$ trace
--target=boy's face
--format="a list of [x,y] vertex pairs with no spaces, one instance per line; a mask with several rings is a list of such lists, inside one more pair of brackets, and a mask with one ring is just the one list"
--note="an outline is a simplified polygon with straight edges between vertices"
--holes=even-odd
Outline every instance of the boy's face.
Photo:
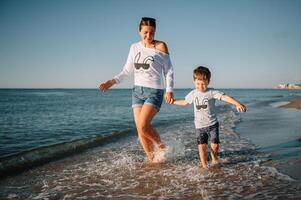
[[194,81],[195,87],[198,91],[203,92],[205,92],[207,89],[209,83],[208,80],[204,80],[196,79]]

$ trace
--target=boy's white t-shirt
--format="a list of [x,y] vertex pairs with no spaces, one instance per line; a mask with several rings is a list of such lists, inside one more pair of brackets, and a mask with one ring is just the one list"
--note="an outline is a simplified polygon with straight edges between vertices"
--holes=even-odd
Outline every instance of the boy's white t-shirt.
[[208,88],[205,92],[201,92],[196,90],[196,89],[192,90],[185,98],[185,99],[189,104],[194,103],[194,120],[196,129],[207,127],[213,125],[218,122],[217,119],[216,115],[215,100],[221,100],[221,98],[224,94],[224,93],[217,90],[211,89],[213,88]]
[[[164,83],[165,83],[166,91],[168,92],[172,92],[174,83],[173,82],[173,67],[169,55],[163,52],[159,51],[155,49],[149,48],[144,47],[140,41],[131,45],[128,57],[126,63],[123,68],[123,69],[118,75],[113,78],[119,83],[128,77],[132,73],[134,72],[134,85],[141,86],[158,89],[164,89]],[[163,81],[165,76],[166,83]]]

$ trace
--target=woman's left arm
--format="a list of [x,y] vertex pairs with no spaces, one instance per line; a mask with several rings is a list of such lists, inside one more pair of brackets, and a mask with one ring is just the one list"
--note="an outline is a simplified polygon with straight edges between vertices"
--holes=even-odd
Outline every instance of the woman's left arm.
[[165,78],[166,86],[166,90],[165,99],[166,103],[171,104],[172,104],[173,100],[173,88],[174,84],[173,79],[174,79],[173,74],[173,67],[170,59],[167,45],[163,42],[159,42],[156,46],[157,49],[162,52],[165,53],[164,58],[164,63],[163,70]]

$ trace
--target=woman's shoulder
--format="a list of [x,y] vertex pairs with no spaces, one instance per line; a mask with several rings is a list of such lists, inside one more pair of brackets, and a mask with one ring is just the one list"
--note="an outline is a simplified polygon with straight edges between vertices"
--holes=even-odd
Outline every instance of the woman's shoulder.
[[164,53],[169,54],[167,44],[163,41],[156,40],[155,43],[155,48],[160,51]]

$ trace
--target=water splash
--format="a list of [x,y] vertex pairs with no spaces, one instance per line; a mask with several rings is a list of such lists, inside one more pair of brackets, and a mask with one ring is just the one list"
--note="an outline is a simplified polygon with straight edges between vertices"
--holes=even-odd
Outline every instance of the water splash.
[[199,163],[197,145],[195,138],[193,123],[185,122],[166,126],[158,127],[162,141],[166,143],[167,148],[163,155],[166,161],[158,164],[149,164],[142,148],[136,138],[131,140],[121,140],[103,147],[99,147],[91,151],[46,165],[31,171],[26,172],[19,176],[9,178],[0,182],[1,189],[0,198],[12,197],[18,199],[93,199],[181,199],[254,199],[279,199],[283,197],[296,198],[301,197],[301,184],[283,175],[273,168],[265,166],[263,161],[267,156],[259,154],[254,146],[235,132],[233,128],[239,119],[235,113],[226,109],[220,114],[221,130],[221,140],[219,157],[222,162],[220,167],[212,167],[208,170],[199,169]]

